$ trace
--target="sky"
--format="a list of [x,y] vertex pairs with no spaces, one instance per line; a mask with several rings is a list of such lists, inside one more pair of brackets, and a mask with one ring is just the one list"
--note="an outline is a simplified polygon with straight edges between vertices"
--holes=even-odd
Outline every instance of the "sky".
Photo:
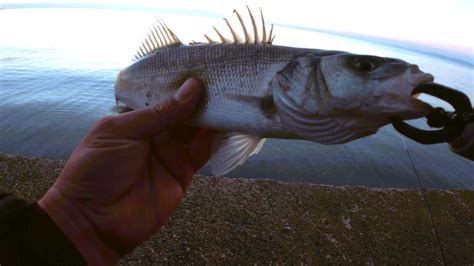
[[133,1],[113,0],[86,1],[56,0],[38,0],[22,1],[0,0],[0,7],[6,8],[15,7],[42,6],[65,6],[72,7],[77,6],[93,8],[139,10],[160,13],[177,13],[218,18],[230,16],[234,8],[241,9],[247,5],[254,7],[261,7],[264,12],[267,22],[294,27],[327,31],[344,35],[364,37],[398,46],[403,46],[435,54],[454,58],[474,65],[474,35],[469,25],[474,25],[474,0],[398,0],[394,1],[370,0],[362,0],[354,1],[346,0],[314,1],[296,0],[278,1],[260,0],[250,1],[236,0],[220,1],[202,0],[198,1],[184,0],[167,1],[159,0],[137,0]]

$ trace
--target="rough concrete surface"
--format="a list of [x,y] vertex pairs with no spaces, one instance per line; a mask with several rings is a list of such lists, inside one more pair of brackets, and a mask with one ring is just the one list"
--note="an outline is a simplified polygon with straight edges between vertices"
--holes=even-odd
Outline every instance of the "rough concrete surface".
[[[267,263],[359,263],[474,264],[474,191],[459,190],[373,189],[361,187],[338,187],[293,183],[286,183],[267,180],[232,179],[201,176],[196,176],[184,202],[162,230],[120,262],[125,265],[229,263],[236,264]],[[29,200],[38,199],[54,181],[65,162],[0,155],[0,191],[8,191]]]

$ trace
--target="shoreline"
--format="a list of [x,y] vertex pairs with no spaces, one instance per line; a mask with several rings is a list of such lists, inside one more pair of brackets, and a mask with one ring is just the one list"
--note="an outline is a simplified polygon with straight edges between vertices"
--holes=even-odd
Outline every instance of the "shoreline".
[[[341,187],[303,183],[289,183],[273,180],[196,176],[183,203],[172,217],[169,223],[149,240],[121,261],[121,265],[138,265],[192,263],[236,263],[240,264],[277,262],[282,263],[375,263],[470,264],[474,263],[474,203],[474,191],[464,190],[429,190],[389,188]],[[63,160],[40,159],[0,154],[0,191],[6,191],[31,201],[35,200],[43,195],[59,174],[64,164]],[[430,210],[427,209],[425,199],[429,202]]]

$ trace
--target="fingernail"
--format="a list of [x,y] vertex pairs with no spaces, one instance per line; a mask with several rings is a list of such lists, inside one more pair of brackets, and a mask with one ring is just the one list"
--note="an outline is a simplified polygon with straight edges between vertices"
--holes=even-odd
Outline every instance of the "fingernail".
[[192,78],[190,78],[185,81],[185,82],[179,89],[175,94],[174,97],[177,101],[181,102],[185,102],[191,98],[196,88],[196,80]]

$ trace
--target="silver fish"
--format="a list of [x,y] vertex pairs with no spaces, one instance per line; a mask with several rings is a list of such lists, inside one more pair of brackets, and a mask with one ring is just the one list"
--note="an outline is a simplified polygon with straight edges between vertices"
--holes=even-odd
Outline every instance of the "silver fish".
[[119,105],[135,110],[157,103],[172,95],[187,77],[195,77],[203,81],[207,88],[200,105],[192,120],[193,125],[215,129],[221,132],[213,144],[214,153],[210,161],[213,175],[223,175],[244,162],[261,149],[266,138],[304,139],[324,144],[337,144],[344,143],[376,133],[379,128],[389,123],[391,118],[412,119],[425,116],[431,110],[429,105],[411,96],[412,89],[421,83],[433,81],[433,76],[419,70],[418,66],[397,59],[353,54],[347,52],[297,48],[273,45],[273,28],[267,33],[261,11],[261,31],[257,27],[253,14],[248,9],[252,28],[248,30],[240,14],[234,11],[242,28],[243,38],[226,19],[232,38],[227,38],[214,27],[220,41],[215,41],[205,34],[208,43],[194,43],[184,46],[178,37],[159,19],[138,51],[134,63],[119,73],[115,85],[115,96]]

